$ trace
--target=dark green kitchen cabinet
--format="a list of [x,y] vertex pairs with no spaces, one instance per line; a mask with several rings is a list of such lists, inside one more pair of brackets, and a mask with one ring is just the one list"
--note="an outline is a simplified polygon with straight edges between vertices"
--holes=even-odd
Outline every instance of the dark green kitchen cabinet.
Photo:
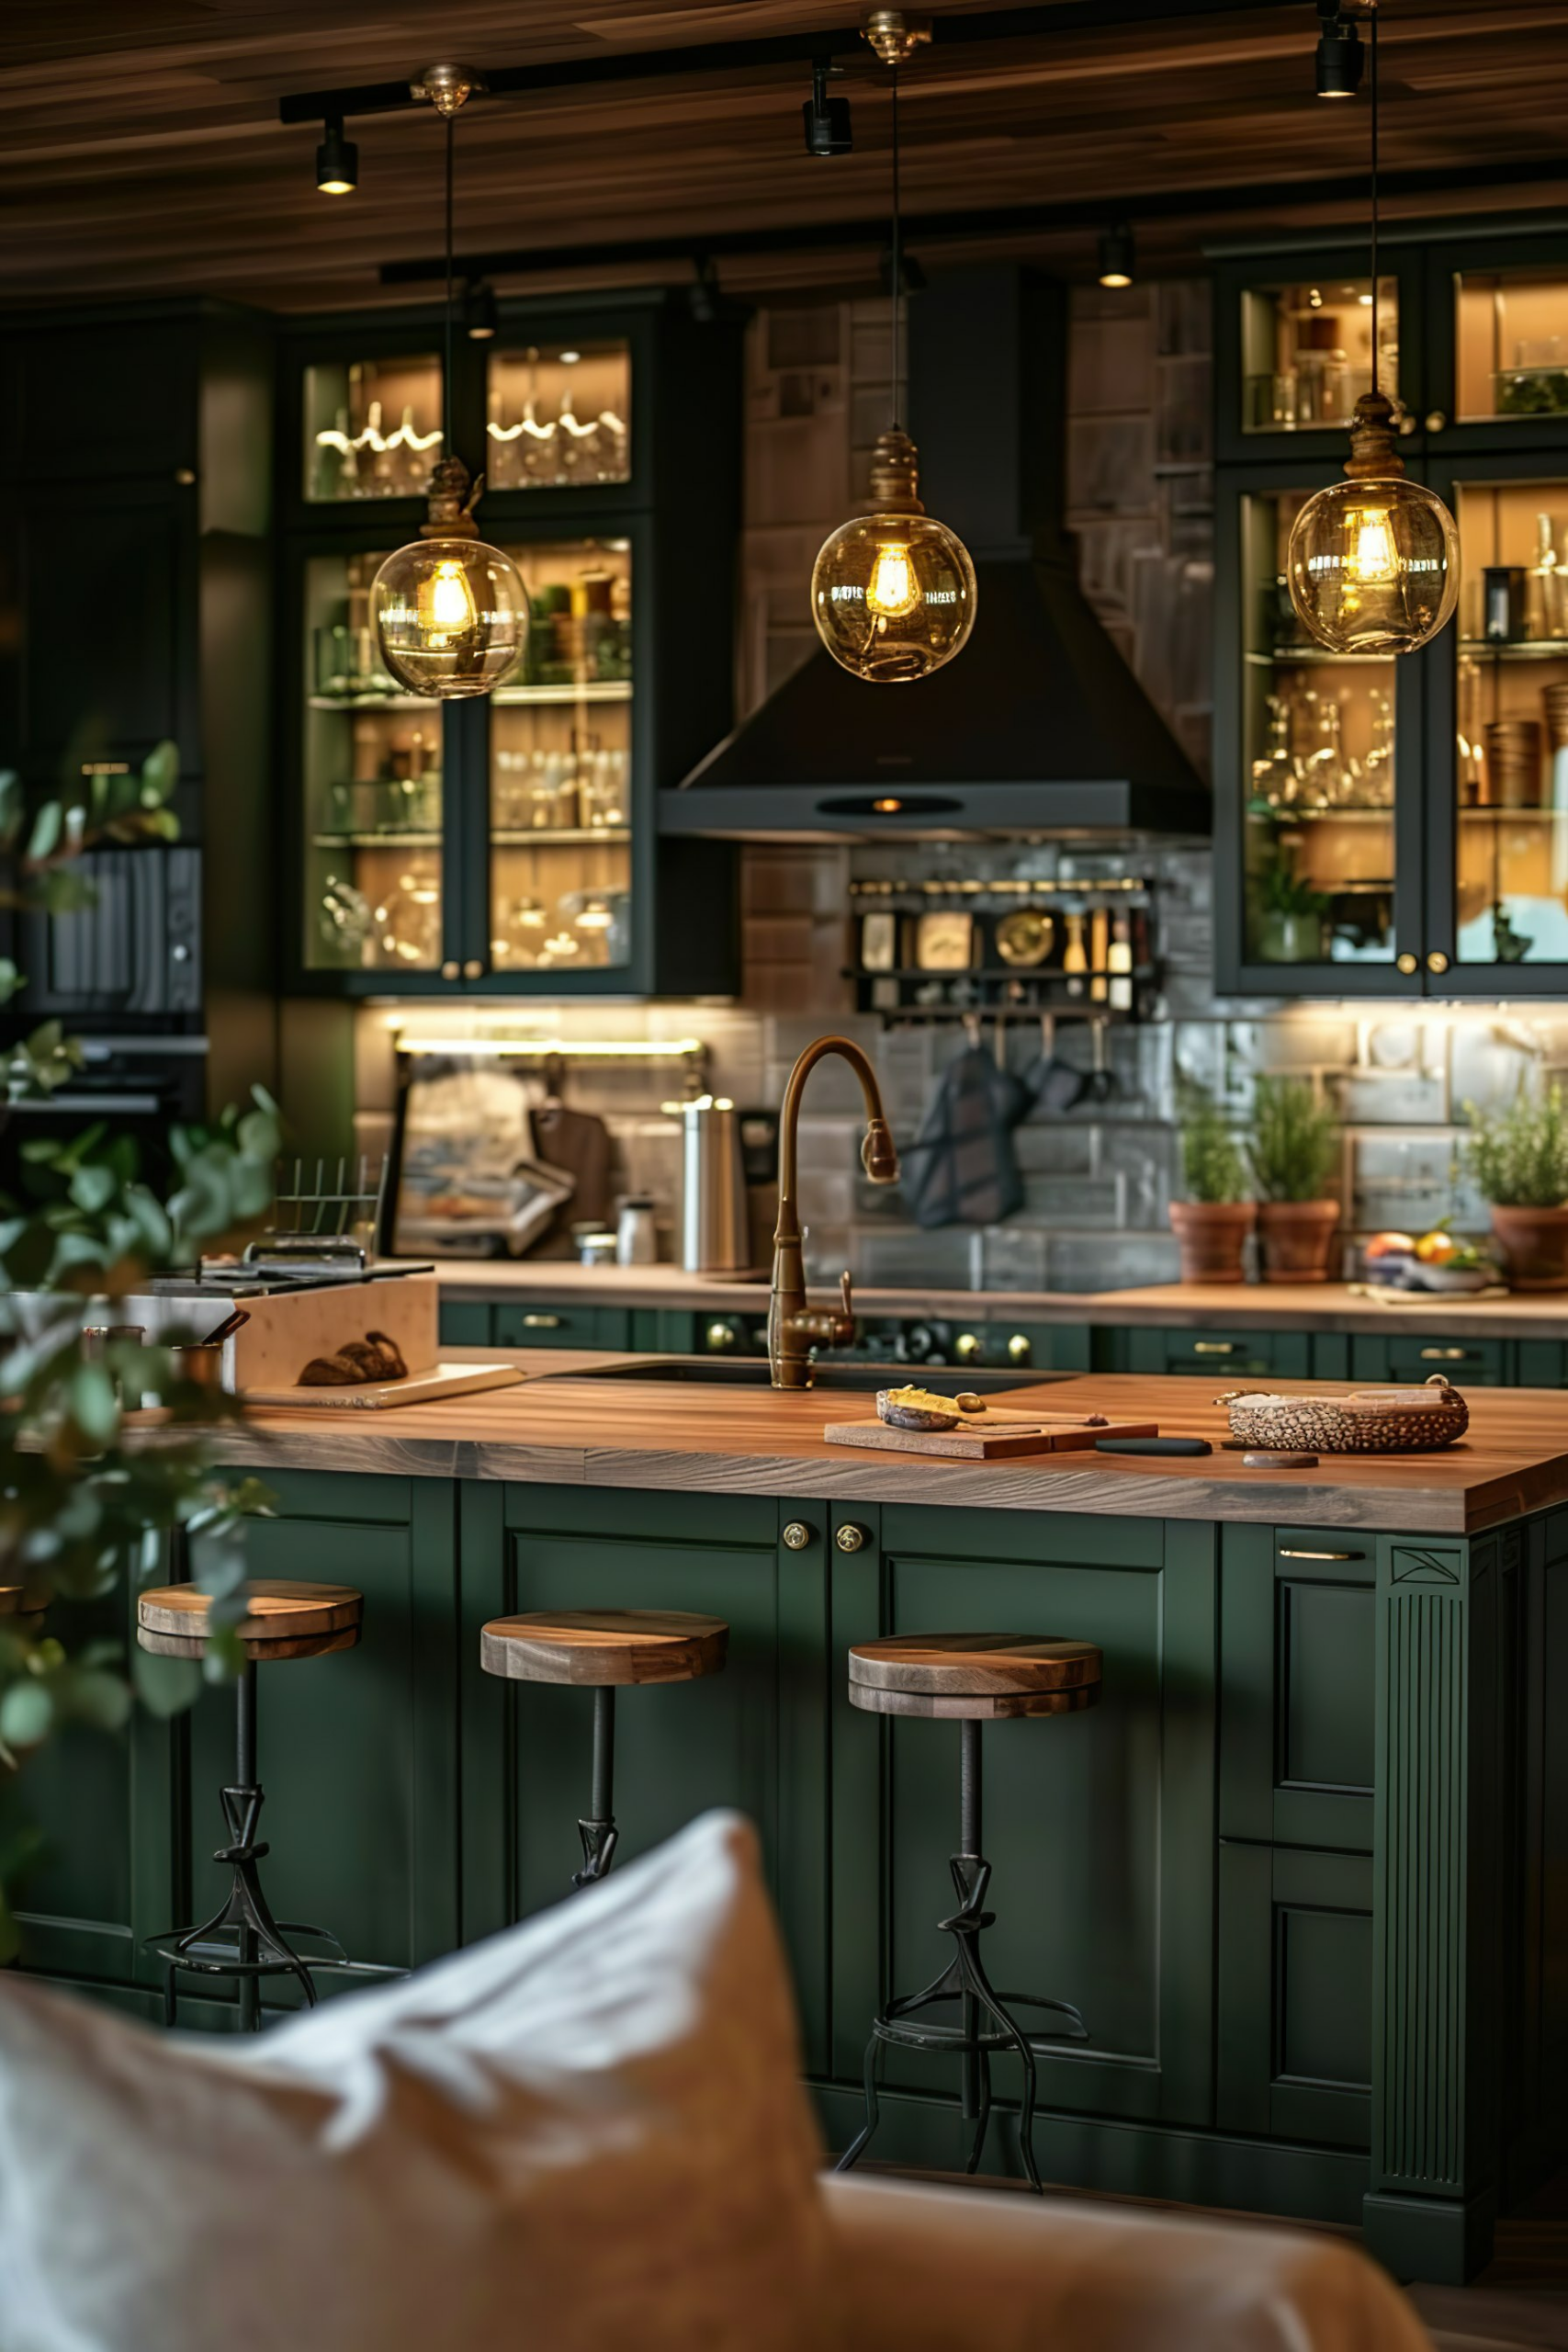
[[1348,406],[1371,383],[1370,290],[1364,251],[1257,253],[1225,261],[1216,273],[1215,970],[1221,992],[1250,996],[1478,999],[1561,996],[1568,987],[1568,927],[1559,875],[1568,808],[1568,237],[1531,232],[1438,240],[1403,232],[1388,244],[1381,289],[1379,382],[1400,403],[1401,451],[1409,475],[1442,498],[1459,530],[1458,611],[1431,644],[1403,660],[1334,657],[1308,637],[1292,611],[1287,584],[1290,529],[1307,496],[1342,479]]
[[1372,1976],[1372,1864],[1368,1856],[1226,1843],[1220,1848],[1216,2122],[1221,2128],[1292,2141],[1365,2149],[1371,2137]]
[[[1088,2043],[1062,2043],[1038,2062],[1042,2106],[1068,2114],[1211,2122],[1216,1567],[1213,1530],[1151,1523],[883,1505],[878,1512],[836,1508],[835,1521],[863,1535],[859,1548],[832,1558],[833,2077],[858,2086],[869,2018],[889,1993],[913,1991],[941,1972],[947,1943],[935,1926],[953,1903],[947,1857],[957,1848],[959,1732],[953,1723],[889,1719],[851,1707],[843,1660],[852,1641],[947,1625],[1034,1630],[1096,1642],[1104,1652],[1100,1703],[1083,1714],[992,1723],[984,1729],[985,1850],[994,1868],[989,1967],[996,1984],[1074,2003],[1090,2029]],[[939,2061],[890,2052],[886,2080],[922,2103],[890,2108],[886,2154],[892,2160],[918,2142],[924,2163],[959,2163],[951,2074]],[[1052,2124],[1043,2118],[1037,2145],[1048,2177]],[[834,2127],[846,2137],[853,2098],[834,2105]],[[1016,2098],[1011,2071],[998,2064],[998,2097]],[[987,2162],[1015,2161],[1001,2133]]]
[[[725,1671],[693,1683],[626,1689],[616,1695],[616,1807],[622,1860],[649,1849],[710,1806],[733,1806],[755,1823],[788,1946],[811,2068],[820,2068],[827,2037],[825,1532],[821,1512],[761,1498],[616,1493],[482,1484],[463,1489],[461,1658],[463,1939],[470,1939],[561,1899],[582,1860],[576,1824],[589,1804],[592,1698],[582,1690],[497,1680],[479,1668],[479,1631],[489,1618],[534,1610],[589,1607],[688,1610],[725,1618],[731,1631]],[[813,1531],[804,1549],[790,1548],[781,1532],[795,1521]]]
[[1212,1379],[1222,1387],[1242,1376],[1250,1379],[1264,1375],[1296,1378],[1310,1376],[1312,1339],[1308,1333],[1255,1329],[1211,1329],[1206,1326],[1195,1329],[1130,1328],[1119,1332],[1097,1333],[1109,1360],[1095,1368],[1139,1374],[1182,1374]]
[[1374,1682],[1376,1538],[1354,1531],[1228,1527],[1222,1537],[1219,1831],[1224,1838],[1371,1852],[1375,1750]]
[[375,639],[372,582],[385,555],[415,536],[424,510],[419,486],[444,446],[440,314],[425,308],[284,330],[278,495],[285,524],[278,706],[289,715],[282,748],[287,963],[302,994],[584,997],[732,993],[739,983],[735,851],[720,842],[658,840],[656,794],[680,782],[732,724],[733,571],[740,521],[740,337],[732,323],[696,321],[682,294],[652,291],[503,305],[493,341],[459,340],[452,356],[451,430],[456,453],[488,480],[478,524],[521,572],[531,617],[524,660],[488,696],[442,705],[406,693],[383,666]]

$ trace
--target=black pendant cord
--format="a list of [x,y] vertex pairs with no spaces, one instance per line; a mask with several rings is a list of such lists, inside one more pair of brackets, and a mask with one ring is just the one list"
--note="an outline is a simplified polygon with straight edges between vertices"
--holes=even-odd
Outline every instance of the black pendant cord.
[[446,122],[445,200],[446,247],[446,312],[443,417],[443,456],[449,458],[453,454],[452,431],[452,383],[454,340],[454,214],[455,115],[447,115]]
[[901,226],[898,89],[897,66],[893,65],[891,84],[892,165],[891,306],[891,340],[892,422],[896,432],[901,425],[900,332],[903,280]]
[[1379,329],[1380,320],[1379,246],[1380,210],[1379,198],[1379,85],[1378,63],[1378,11],[1374,1],[1371,15],[1371,388],[1374,393],[1381,390]]

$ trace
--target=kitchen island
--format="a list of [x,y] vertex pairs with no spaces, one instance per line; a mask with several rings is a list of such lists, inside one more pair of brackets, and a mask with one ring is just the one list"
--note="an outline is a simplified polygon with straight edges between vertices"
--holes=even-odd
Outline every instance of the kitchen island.
[[[515,1389],[397,1412],[257,1412],[222,1438],[224,1456],[265,1476],[279,1513],[251,1531],[254,1573],[353,1582],[367,1594],[359,1651],[264,1672],[260,1707],[276,1907],[333,1926],[360,1962],[412,1965],[555,1899],[568,1883],[587,1794],[588,1713],[580,1691],[497,1683],[479,1668],[480,1625],[514,1610],[597,1605],[702,1610],[732,1626],[728,1670],[697,1685],[626,1692],[618,1730],[623,1853],[650,1844],[710,1803],[739,1804],[760,1824],[801,2004],[806,2064],[833,2145],[856,2129],[866,2024],[886,1992],[933,1973],[956,1826],[954,1735],[943,1724],[886,1722],[848,1705],[846,1646],[886,1631],[1021,1630],[1092,1640],[1105,1654],[1103,1703],[1082,1717],[997,1723],[987,1734],[994,1977],[1077,2004],[1090,2037],[1043,2057],[1035,2153],[1047,2180],[1364,2225],[1369,2246],[1402,2274],[1457,2281],[1485,2263],[1494,2216],[1559,2154],[1568,2010],[1556,1961],[1568,1928],[1568,1741],[1552,1702],[1568,1657],[1568,1405],[1550,1394],[1474,1395],[1470,1440],[1444,1454],[1256,1473],[1233,1454],[1153,1461],[1077,1455],[974,1464],[829,1447],[823,1423],[871,1413],[871,1397],[588,1377],[577,1371]],[[119,1749],[85,1735],[39,1758],[36,1792],[56,1849],[30,1893],[27,1962],[152,2012],[156,1980],[139,1939],[202,1910],[230,1733],[229,1708],[211,1696],[171,1727],[140,1712]],[[879,2158],[955,2169],[963,2142],[950,2068],[903,2054],[891,2064]],[[1072,1379],[1041,1392],[1052,1409],[1101,1409],[1219,1441],[1224,1416],[1193,1380]],[[1004,2130],[987,2161],[1017,2162]]]

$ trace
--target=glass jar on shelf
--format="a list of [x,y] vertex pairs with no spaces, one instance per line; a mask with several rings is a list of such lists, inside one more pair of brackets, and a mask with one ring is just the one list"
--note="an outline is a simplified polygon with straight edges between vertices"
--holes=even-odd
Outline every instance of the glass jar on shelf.
[[1371,278],[1273,280],[1247,287],[1242,294],[1243,431],[1251,434],[1323,431],[1349,423],[1358,398],[1376,384],[1398,403],[1398,289],[1396,278],[1380,277],[1378,311],[1379,350],[1373,355]]

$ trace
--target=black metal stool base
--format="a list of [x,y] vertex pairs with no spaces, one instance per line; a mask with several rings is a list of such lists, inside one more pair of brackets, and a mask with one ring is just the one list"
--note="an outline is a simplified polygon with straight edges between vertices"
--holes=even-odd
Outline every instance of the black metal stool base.
[[[997,2052],[1013,2052],[1022,2064],[1023,2086],[1018,2125],[1019,2154],[1030,2188],[1043,2195],[1033,2154],[1032,2132],[1037,2093],[1036,2052],[1064,2040],[1089,2040],[1089,2030],[1079,2011],[1069,2003],[1034,1995],[996,1992],[979,1951],[979,1939],[997,1916],[984,1907],[992,1867],[980,1852],[979,1723],[961,1722],[961,1835],[964,1850],[949,1858],[958,1907],[937,1927],[954,1939],[953,1954],[940,1975],[921,1992],[894,1998],[873,2020],[864,2061],[865,2122],[835,2167],[846,2172],[857,2163],[879,2126],[883,2055],[889,2047],[954,2056],[961,2061],[961,2115],[976,2128],[964,2170],[977,2172],[988,2127],[992,2102],[990,2060]],[[1012,2012],[1017,2007],[1057,2012],[1066,2022],[1051,2030],[1026,2031]],[[943,2003],[956,2003],[959,2016],[954,2023],[929,2020],[923,2014]]]
[[[318,2000],[311,1967],[356,1971],[341,1944],[325,1930],[306,1923],[276,1921],[261,1883],[258,1866],[270,1849],[256,1834],[265,1793],[256,1777],[254,1663],[247,1659],[236,1684],[236,1778],[220,1792],[230,1838],[212,1858],[231,1870],[230,1890],[221,1907],[201,1925],[171,1929],[146,1940],[143,1948],[164,1962],[164,2024],[176,2024],[178,1974],[239,1979],[241,2030],[259,2030],[261,1980],[272,1975],[293,1975],[310,2007]],[[306,1961],[289,1939],[308,1938],[327,1949]]]
[[571,1877],[573,1889],[580,1889],[604,1877],[609,1871],[619,1835],[613,1810],[615,1722],[615,1687],[602,1684],[594,1690],[591,1817],[579,1820],[578,1826],[583,1855],[582,1867]]

